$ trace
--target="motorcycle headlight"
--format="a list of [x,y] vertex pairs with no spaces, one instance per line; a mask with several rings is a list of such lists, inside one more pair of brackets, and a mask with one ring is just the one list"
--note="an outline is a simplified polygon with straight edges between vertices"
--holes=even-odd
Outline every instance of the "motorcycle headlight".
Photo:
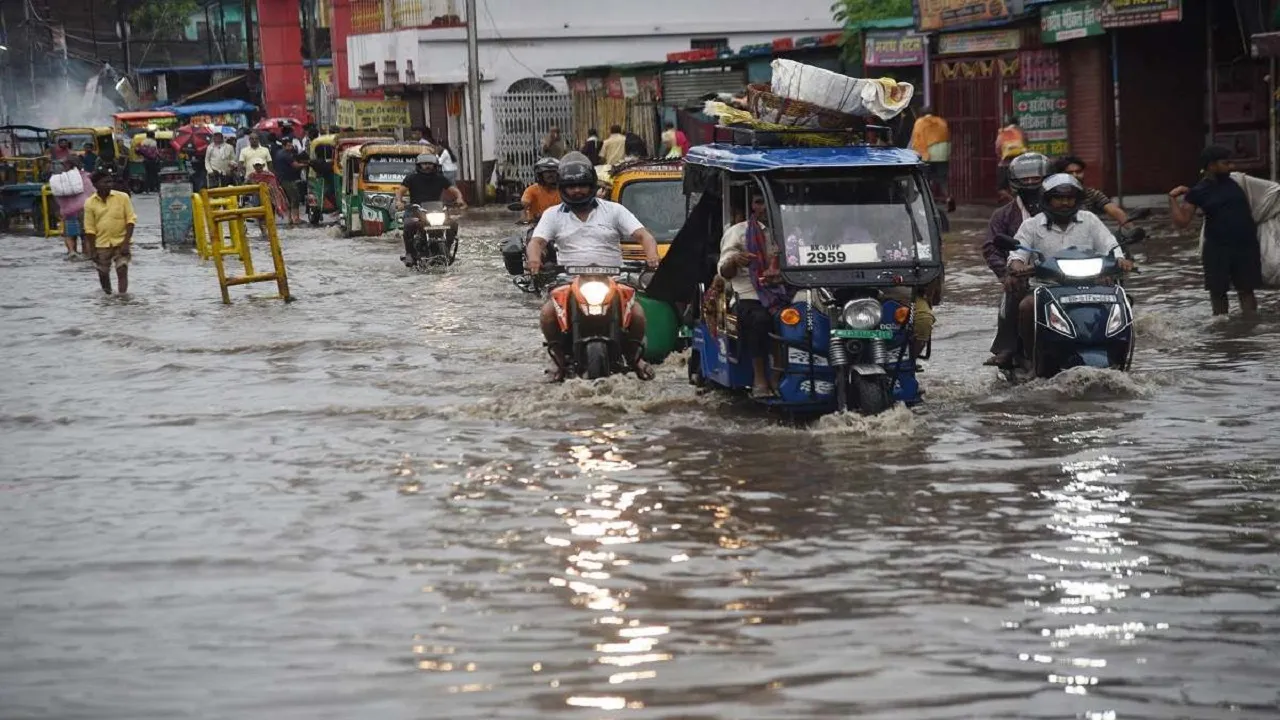
[[441,226],[445,224],[447,220],[447,214],[444,212],[440,212],[431,212],[425,213],[425,219],[428,225],[435,226]]
[[590,281],[580,285],[579,289],[583,297],[589,305],[603,305],[609,291],[608,285],[599,281]]
[[845,305],[842,312],[842,319],[849,328],[857,330],[869,330],[877,328],[881,323],[882,312],[881,305],[878,301],[868,298],[849,301]]
[[1065,277],[1080,278],[1090,278],[1099,276],[1103,272],[1104,258],[1071,259],[1058,259],[1058,265]]

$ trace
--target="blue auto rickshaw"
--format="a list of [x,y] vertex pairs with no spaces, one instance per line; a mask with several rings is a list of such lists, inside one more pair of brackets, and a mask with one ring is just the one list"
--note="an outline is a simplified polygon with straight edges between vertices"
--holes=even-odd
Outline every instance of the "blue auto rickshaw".
[[[779,272],[770,279],[783,290],[772,311],[772,350],[766,364],[776,379],[777,394],[752,400],[800,416],[851,410],[870,415],[881,412],[900,402],[913,406],[923,398],[916,379],[918,361],[930,356],[932,315],[926,296],[940,286],[943,270],[939,216],[917,155],[877,140],[866,142],[872,127],[861,133],[769,131],[717,128],[716,143],[695,147],[685,156],[685,192],[702,194],[648,288],[648,296],[673,302],[696,281],[696,296],[685,296],[684,313],[693,338],[688,372],[692,383],[740,392],[752,388],[752,357],[745,343],[740,343],[732,285],[714,283],[721,237],[757,195],[767,208],[764,229]],[[818,137],[822,144],[807,146],[803,140]]]

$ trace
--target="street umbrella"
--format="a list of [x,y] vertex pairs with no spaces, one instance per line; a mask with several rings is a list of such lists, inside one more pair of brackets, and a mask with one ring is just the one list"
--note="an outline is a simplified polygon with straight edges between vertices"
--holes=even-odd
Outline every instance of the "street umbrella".
[[264,118],[254,126],[252,130],[268,132],[278,138],[282,135],[282,128],[287,125],[292,125],[295,129],[295,137],[299,136],[303,123],[295,118],[285,117]]
[[175,132],[172,143],[175,150],[182,151],[189,142],[194,146],[196,153],[200,153],[211,143],[212,131],[209,126],[203,125],[188,124],[178,128]]

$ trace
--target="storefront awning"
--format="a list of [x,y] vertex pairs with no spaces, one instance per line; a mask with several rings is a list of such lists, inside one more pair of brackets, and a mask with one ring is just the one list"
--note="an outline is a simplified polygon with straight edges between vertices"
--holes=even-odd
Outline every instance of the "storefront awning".
[[241,82],[247,81],[247,74],[240,74],[213,84],[182,98],[180,104],[188,104],[193,100],[206,96]]

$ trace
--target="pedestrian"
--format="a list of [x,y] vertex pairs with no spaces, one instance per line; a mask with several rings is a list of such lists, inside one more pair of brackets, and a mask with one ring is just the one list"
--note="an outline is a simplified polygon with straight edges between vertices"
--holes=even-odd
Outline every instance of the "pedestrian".
[[253,184],[263,184],[267,186],[272,205],[272,209],[277,217],[289,217],[289,202],[276,176],[269,170],[265,160],[255,157],[251,162],[251,169],[246,178],[246,183]]
[[433,145],[434,143],[432,135],[432,132],[429,127],[425,126],[417,129],[417,136],[416,143],[424,145]]
[[268,164],[272,158],[271,152],[261,144],[260,140],[256,134],[250,134],[246,142],[246,146],[238,153],[237,160],[240,170],[248,176],[257,161],[261,161],[264,166]]
[[[55,191],[53,194],[62,223],[64,242],[67,252],[66,259],[71,260],[77,259],[77,238],[80,239],[81,254],[87,258],[91,258],[93,254],[90,244],[84,236],[83,223],[83,212],[85,204],[95,191],[91,175],[79,167],[76,156],[70,155],[62,161],[62,172],[57,180],[51,178],[50,185]],[[67,173],[74,173],[73,178],[79,178],[80,193],[64,195],[58,192]]]
[[51,159],[55,162],[61,162],[67,158],[72,152],[71,143],[69,139],[65,138],[60,138],[51,152]]
[[626,138],[620,125],[615,124],[610,127],[610,135],[603,141],[600,151],[600,159],[603,164],[611,166],[621,162],[626,154]]
[[458,165],[455,157],[448,145],[443,140],[436,143],[439,149],[438,156],[440,160],[441,172],[450,182],[456,184],[458,173]]
[[1251,317],[1257,314],[1255,290],[1262,286],[1261,254],[1257,226],[1254,221],[1247,194],[1232,177],[1231,150],[1212,144],[1204,149],[1200,158],[1203,177],[1194,187],[1179,186],[1169,192],[1172,220],[1176,227],[1185,228],[1192,222],[1196,209],[1204,214],[1203,245],[1201,249],[1205,288],[1209,292],[1213,315],[1226,315],[1229,311],[1228,291],[1234,287],[1244,316]]
[[233,175],[232,169],[235,162],[235,154],[231,145],[225,141],[224,135],[220,132],[214,132],[212,139],[212,144],[206,149],[204,164],[206,172],[208,187],[217,188],[230,183]]
[[1025,136],[1021,128],[1019,119],[1015,115],[1008,120],[1006,125],[998,131],[995,146],[996,155],[998,159],[997,172],[997,191],[999,202],[1005,202],[1012,198],[1009,185],[1008,166],[1012,159],[1026,152]]
[[286,140],[275,154],[274,161],[274,174],[286,199],[288,215],[288,223],[292,225],[301,224],[301,202],[305,194],[305,183],[302,176],[302,170],[306,167],[306,163],[300,160],[293,144]]
[[556,159],[562,158],[568,151],[558,126],[551,126],[546,137],[543,139],[541,155],[544,157],[552,157]]
[[96,170],[98,159],[98,155],[94,151],[94,147],[93,143],[86,143],[83,147],[83,153],[81,157],[82,165],[83,170],[91,174]]
[[924,106],[912,129],[910,146],[926,164],[930,184],[936,186],[935,197],[946,204],[948,212],[955,212],[955,203],[949,188],[949,157],[951,149],[951,140],[948,123],[934,112],[932,107]]
[[138,149],[139,154],[142,158],[144,166],[144,192],[158,192],[159,184],[160,151],[156,136],[155,131],[147,131],[143,140]]
[[639,135],[629,132],[625,134],[624,147],[624,162],[643,159],[649,157],[648,147],[644,140]]
[[242,127],[237,130],[237,139],[234,147],[235,155],[238,157],[243,148],[249,146],[249,133],[248,129]]
[[660,155],[665,158],[679,158],[684,156],[688,151],[690,145],[687,136],[675,126],[675,122],[667,121],[664,126],[664,131],[661,137],[662,145]]
[[581,153],[586,156],[593,166],[602,164],[600,158],[601,142],[597,129],[591,127],[588,131],[588,136],[586,141],[580,150]]
[[129,196],[122,192],[113,189],[115,183],[112,175],[100,170],[90,179],[97,192],[84,203],[84,230],[86,239],[94,245],[94,259],[101,287],[106,295],[112,294],[110,271],[115,267],[118,283],[118,293],[123,296],[128,290],[128,267],[131,257],[131,243],[137,217]]
[[[1129,220],[1127,215],[1122,208],[1103,192],[1095,188],[1085,186],[1085,209],[1101,217],[1105,215],[1121,225],[1127,224]],[[1084,184],[1086,164],[1083,160],[1075,156],[1064,156],[1054,162],[1052,174],[1063,173],[1071,175]]]

